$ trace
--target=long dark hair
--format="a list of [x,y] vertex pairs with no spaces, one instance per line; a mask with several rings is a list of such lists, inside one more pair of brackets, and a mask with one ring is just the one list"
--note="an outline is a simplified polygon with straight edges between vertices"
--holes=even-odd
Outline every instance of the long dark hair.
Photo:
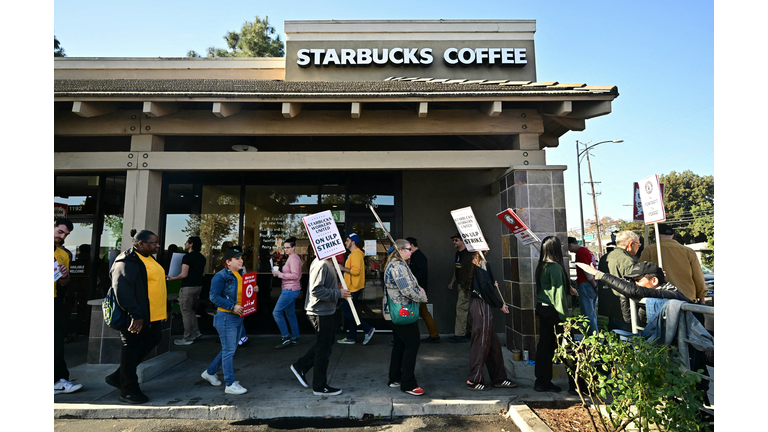
[[549,236],[544,238],[541,244],[540,256],[536,271],[536,283],[539,290],[540,290],[542,285],[541,281],[541,277],[544,267],[547,262],[551,262],[557,264],[562,269],[564,277],[564,281],[567,281],[571,278],[563,265],[564,259],[562,248],[562,243],[558,237],[554,236]]
[[462,290],[469,290],[472,285],[473,277],[475,269],[477,266],[474,262],[476,257],[480,257],[481,253],[477,251],[475,252],[469,252],[465,254],[464,258],[461,263],[461,268],[459,276],[459,283]]

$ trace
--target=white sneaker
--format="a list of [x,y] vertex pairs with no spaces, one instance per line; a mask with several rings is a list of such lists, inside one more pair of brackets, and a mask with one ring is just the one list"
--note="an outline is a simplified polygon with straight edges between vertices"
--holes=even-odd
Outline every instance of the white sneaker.
[[81,389],[84,386],[81,384],[74,384],[71,382],[64,379],[60,379],[57,383],[54,384],[54,394],[66,393],[64,394],[72,393]]
[[189,339],[182,338],[174,340],[175,345],[189,345],[193,343],[193,339],[191,338]]
[[204,370],[201,375],[202,378],[206,380],[211,384],[214,386],[220,386],[222,382],[218,379],[216,374],[211,375],[207,373],[207,370]]
[[240,384],[239,381],[235,381],[230,385],[225,387],[225,393],[230,394],[237,394],[235,395],[243,394],[247,392],[247,389],[243,388]]

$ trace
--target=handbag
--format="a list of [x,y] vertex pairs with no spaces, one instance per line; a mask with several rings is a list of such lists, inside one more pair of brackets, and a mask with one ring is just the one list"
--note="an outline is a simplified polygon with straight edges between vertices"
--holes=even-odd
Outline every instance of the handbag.
[[128,315],[119,305],[113,288],[110,287],[102,303],[102,310],[105,323],[112,329],[118,330],[127,326],[128,322]]
[[406,305],[394,302],[387,293],[387,298],[388,314],[390,317],[393,324],[402,325],[410,324],[416,322],[419,318],[419,306],[418,302],[412,302]]

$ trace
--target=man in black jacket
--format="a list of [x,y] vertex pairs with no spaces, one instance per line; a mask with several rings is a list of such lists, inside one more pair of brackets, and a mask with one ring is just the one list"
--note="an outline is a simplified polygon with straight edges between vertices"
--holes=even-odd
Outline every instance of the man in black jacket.
[[[409,262],[409,267],[416,278],[420,287],[427,292],[428,288],[428,259],[418,246],[417,239],[413,237],[407,237],[406,240],[411,244],[412,252]],[[422,343],[433,343],[440,342],[439,334],[433,319],[427,307],[427,303],[419,303],[419,309],[420,317],[423,319],[429,333],[428,337],[421,340]]]

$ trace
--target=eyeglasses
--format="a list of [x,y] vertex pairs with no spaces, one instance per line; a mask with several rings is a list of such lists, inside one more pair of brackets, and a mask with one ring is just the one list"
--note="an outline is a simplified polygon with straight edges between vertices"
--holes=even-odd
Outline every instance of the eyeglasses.
[[409,251],[413,250],[409,247],[407,248],[403,248],[400,250],[405,250]]

